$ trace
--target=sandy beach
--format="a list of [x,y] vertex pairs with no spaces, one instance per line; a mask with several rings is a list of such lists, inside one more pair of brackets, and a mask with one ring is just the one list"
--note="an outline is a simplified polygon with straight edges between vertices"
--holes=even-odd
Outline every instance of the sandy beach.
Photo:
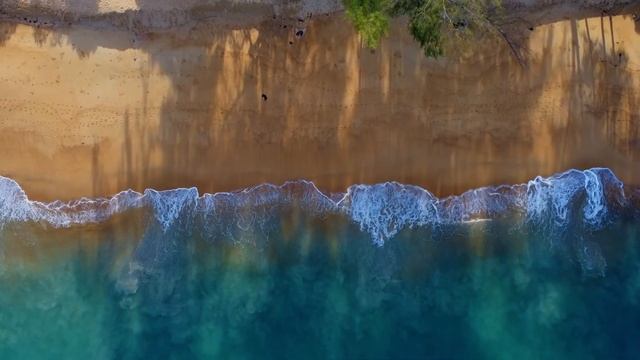
[[304,26],[304,36],[295,37],[296,29],[275,19],[243,30],[211,25],[172,34],[156,35],[82,26],[50,29],[13,23],[0,23],[0,175],[16,179],[33,199],[48,200],[110,195],[127,188],[138,190],[197,186],[200,192],[229,191],[266,182],[277,183],[297,179],[312,179],[324,191],[341,191],[350,185],[393,180],[422,186],[439,195],[452,194],[485,185],[522,182],[539,175],[547,175],[570,168],[609,167],[627,184],[640,185],[640,33],[632,17],[606,17],[560,22],[535,28],[525,45],[526,66],[521,66],[505,42],[497,38],[472,45],[439,60],[426,59],[405,28],[403,20],[394,21],[389,36],[375,52],[364,48],[350,24],[340,14],[314,18]]

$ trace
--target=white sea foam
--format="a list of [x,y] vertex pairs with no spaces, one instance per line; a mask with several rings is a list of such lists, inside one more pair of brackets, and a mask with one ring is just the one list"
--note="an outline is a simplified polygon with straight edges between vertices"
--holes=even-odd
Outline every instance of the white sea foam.
[[78,224],[102,222],[115,214],[134,208],[141,207],[143,203],[143,195],[130,190],[124,191],[108,199],[103,198],[91,199],[83,198],[69,202],[56,201],[48,203],[29,200],[22,188],[12,179],[0,177],[0,227],[9,222],[24,222],[28,221],[43,222],[55,227],[67,227]]
[[586,222],[593,224],[598,224],[599,219],[603,218],[607,211],[603,185],[597,175],[592,170],[588,170],[584,171],[585,178],[584,187],[587,194],[587,200],[584,209],[584,218]]
[[0,177],[0,227],[9,222],[43,222],[55,227],[67,227],[79,224],[103,222],[114,215],[135,208],[147,207],[162,230],[166,231],[183,218],[198,218],[208,232],[234,237],[243,232],[262,232],[281,210],[296,209],[318,216],[341,214],[348,217],[364,231],[370,234],[376,244],[381,245],[404,229],[495,219],[507,215],[523,215],[524,221],[531,224],[561,228],[576,222],[594,228],[602,226],[613,212],[628,205],[622,184],[609,169],[597,168],[583,171],[572,170],[546,178],[537,177],[526,184],[482,188],[468,191],[460,195],[440,199],[420,187],[393,182],[371,185],[353,185],[346,192],[332,199],[320,191],[312,182],[302,181],[288,182],[281,186],[263,184],[237,192],[199,195],[195,188],[160,191],[149,189],[142,194],[131,190],[122,192],[111,198],[81,199],[75,201],[43,203],[29,200],[22,188],[12,179]]
[[154,216],[164,231],[165,231],[178,219],[182,212],[189,206],[195,204],[199,196],[196,188],[192,188],[186,189],[183,188],[179,189],[164,191],[158,191],[150,189],[145,190],[143,197],[145,201],[149,203],[153,209]]
[[404,185],[393,182],[374,185],[356,185],[349,188],[344,198],[340,200],[337,206],[359,225],[362,230],[370,233],[375,243],[381,245],[388,239],[394,236],[402,229],[428,225],[437,222],[438,214],[436,205],[437,199],[429,192],[416,186]]

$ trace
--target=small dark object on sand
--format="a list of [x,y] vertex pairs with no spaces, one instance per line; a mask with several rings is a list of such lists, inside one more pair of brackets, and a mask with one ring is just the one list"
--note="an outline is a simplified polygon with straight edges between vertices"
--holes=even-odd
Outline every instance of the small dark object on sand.
[[267,99],[268,99],[266,94],[263,93],[261,96],[261,97],[263,101],[267,101]]
[[304,34],[304,30],[297,30],[295,35],[297,36],[295,37],[302,37]]
[[534,27],[529,27],[529,30],[532,31],[534,30]]

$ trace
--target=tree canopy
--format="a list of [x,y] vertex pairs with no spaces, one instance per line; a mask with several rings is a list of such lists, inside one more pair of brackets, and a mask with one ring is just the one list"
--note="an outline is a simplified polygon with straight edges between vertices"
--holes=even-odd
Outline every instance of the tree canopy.
[[343,0],[347,16],[361,35],[366,46],[376,48],[382,38],[388,34],[390,18],[398,16],[407,16],[409,31],[423,49],[426,56],[431,57],[437,57],[443,55],[444,51],[445,34],[460,38],[467,37],[474,31],[494,31],[488,13],[499,8],[499,0]]

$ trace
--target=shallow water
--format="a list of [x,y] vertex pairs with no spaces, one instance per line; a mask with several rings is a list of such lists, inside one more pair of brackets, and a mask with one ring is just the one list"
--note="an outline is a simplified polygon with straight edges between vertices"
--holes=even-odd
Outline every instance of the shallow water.
[[475,190],[454,198],[438,199],[423,189],[393,183],[352,187],[344,194],[321,194],[312,184],[300,182],[278,187],[265,185],[238,193],[199,196],[194,188],[167,192],[123,193],[112,199],[83,200],[68,204],[42,204],[29,201],[16,183],[4,178],[0,208],[0,359],[58,358],[97,359],[132,358],[402,358],[571,359],[634,358],[640,349],[640,225],[638,221],[637,190],[625,188],[606,168],[572,172],[519,185]]

